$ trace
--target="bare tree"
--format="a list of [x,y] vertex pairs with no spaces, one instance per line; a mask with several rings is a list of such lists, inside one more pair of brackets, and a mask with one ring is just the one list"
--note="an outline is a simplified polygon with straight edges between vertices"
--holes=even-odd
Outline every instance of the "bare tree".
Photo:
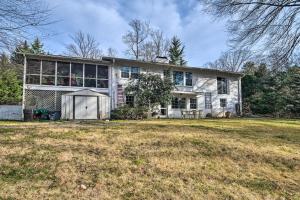
[[142,60],[147,61],[155,61],[156,55],[156,49],[154,43],[151,41],[147,41],[149,42],[146,42],[141,45],[140,54],[141,54],[140,56]]
[[107,49],[107,56],[112,57],[116,57],[118,53],[116,49],[110,47],[110,48]]
[[45,4],[43,0],[1,0],[0,7],[0,49],[6,49],[11,47],[15,45],[20,39],[25,39],[28,35],[30,30],[34,29],[38,29],[39,27],[47,25],[54,22],[48,21],[51,14],[51,9],[48,8],[47,4]]
[[228,17],[229,27],[228,25],[229,30],[233,35],[231,41],[238,49],[241,48],[263,46],[264,52],[271,52],[277,49],[281,49],[279,56],[279,59],[284,60],[292,56],[299,46],[300,40],[300,28],[299,23],[300,1],[298,0],[240,0],[200,0],[204,6],[205,11],[213,14],[218,18]]
[[168,52],[170,45],[170,41],[165,37],[164,36],[162,31],[160,30],[150,30],[150,37],[147,41],[142,43],[140,50],[140,57],[142,60],[149,61],[156,61],[154,60],[158,57],[161,57],[168,56]]
[[66,46],[67,52],[68,55],[80,57],[85,58],[89,58],[93,59],[100,58],[102,55],[102,51],[99,47],[99,43],[96,40],[92,35],[83,33],[82,31],[78,31],[75,35],[71,36],[73,43]]
[[149,27],[149,23],[143,22],[137,19],[133,19],[135,20],[130,21],[129,26],[130,26],[132,30],[128,31],[127,34],[123,36],[123,40],[124,42],[128,47],[127,53],[130,55],[134,56],[137,61],[139,59],[141,54],[140,50],[141,46],[143,43],[147,38],[148,37],[150,28]]
[[236,72],[240,71],[245,63],[251,59],[251,52],[247,50],[237,50],[233,51],[229,51],[222,53],[222,54],[219,59],[218,58],[215,62],[209,63],[207,64],[209,68],[219,69],[223,70]]
[[159,56],[167,56],[169,51],[170,43],[169,39],[166,38],[161,30],[152,30],[150,34],[152,43],[153,43],[155,53],[156,57]]

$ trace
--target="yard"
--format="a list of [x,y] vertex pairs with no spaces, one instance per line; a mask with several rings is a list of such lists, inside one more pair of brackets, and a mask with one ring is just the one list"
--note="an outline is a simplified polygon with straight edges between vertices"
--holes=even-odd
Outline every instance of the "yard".
[[0,199],[300,199],[300,120],[237,119],[223,120],[170,120],[91,122],[0,122]]

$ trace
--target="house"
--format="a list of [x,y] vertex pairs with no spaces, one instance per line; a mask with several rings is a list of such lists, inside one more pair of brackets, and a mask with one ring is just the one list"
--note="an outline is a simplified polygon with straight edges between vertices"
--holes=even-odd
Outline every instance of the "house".
[[51,111],[61,112],[63,119],[99,119],[109,118],[110,111],[123,104],[134,105],[134,96],[125,96],[124,90],[129,79],[133,79],[138,77],[139,73],[154,73],[163,76],[169,71],[176,87],[173,93],[174,97],[170,105],[160,105],[160,117],[178,118],[182,118],[182,111],[195,110],[200,110],[203,117],[210,113],[214,116],[223,116],[224,112],[228,111],[236,115],[241,114],[241,73],[230,72],[211,69],[172,65],[167,63],[161,58],[155,62],[146,62],[120,58],[104,57],[98,60],[94,59],[77,58],[64,56],[24,54],[24,65],[23,108],[25,111],[42,108]]

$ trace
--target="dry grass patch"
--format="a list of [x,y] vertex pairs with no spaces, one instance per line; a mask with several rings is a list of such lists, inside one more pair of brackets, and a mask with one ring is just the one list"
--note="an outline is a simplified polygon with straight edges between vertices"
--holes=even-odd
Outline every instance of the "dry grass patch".
[[241,119],[237,120],[154,120],[150,121],[78,122],[33,122],[29,123],[7,122],[0,122],[0,199],[151,199],[300,199],[300,121],[294,120],[272,120],[260,119],[254,120]]

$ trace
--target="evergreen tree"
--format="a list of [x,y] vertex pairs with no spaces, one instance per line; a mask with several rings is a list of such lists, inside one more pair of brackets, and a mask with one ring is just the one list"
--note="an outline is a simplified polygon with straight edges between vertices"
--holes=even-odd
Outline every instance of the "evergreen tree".
[[171,43],[169,51],[170,64],[173,64],[182,66],[187,64],[187,60],[186,62],[183,57],[184,57],[184,48],[186,48],[182,44],[180,40],[180,39],[175,36],[171,39]]
[[45,54],[45,53],[43,49],[43,45],[39,39],[38,36],[33,42],[31,45],[31,53],[36,54]]
[[300,115],[300,67],[295,66],[288,70],[289,75],[289,79],[288,83],[290,88],[289,102],[292,106],[293,104],[292,111],[295,115],[299,117]]
[[0,104],[16,104],[20,102],[22,98],[22,89],[20,80],[19,80],[15,71],[11,69],[0,69]]
[[11,55],[11,56],[10,60],[11,58],[12,63],[17,64],[23,64],[23,55],[19,54],[22,53],[32,53],[32,51],[28,44],[26,40],[20,44],[17,45],[14,51]]

